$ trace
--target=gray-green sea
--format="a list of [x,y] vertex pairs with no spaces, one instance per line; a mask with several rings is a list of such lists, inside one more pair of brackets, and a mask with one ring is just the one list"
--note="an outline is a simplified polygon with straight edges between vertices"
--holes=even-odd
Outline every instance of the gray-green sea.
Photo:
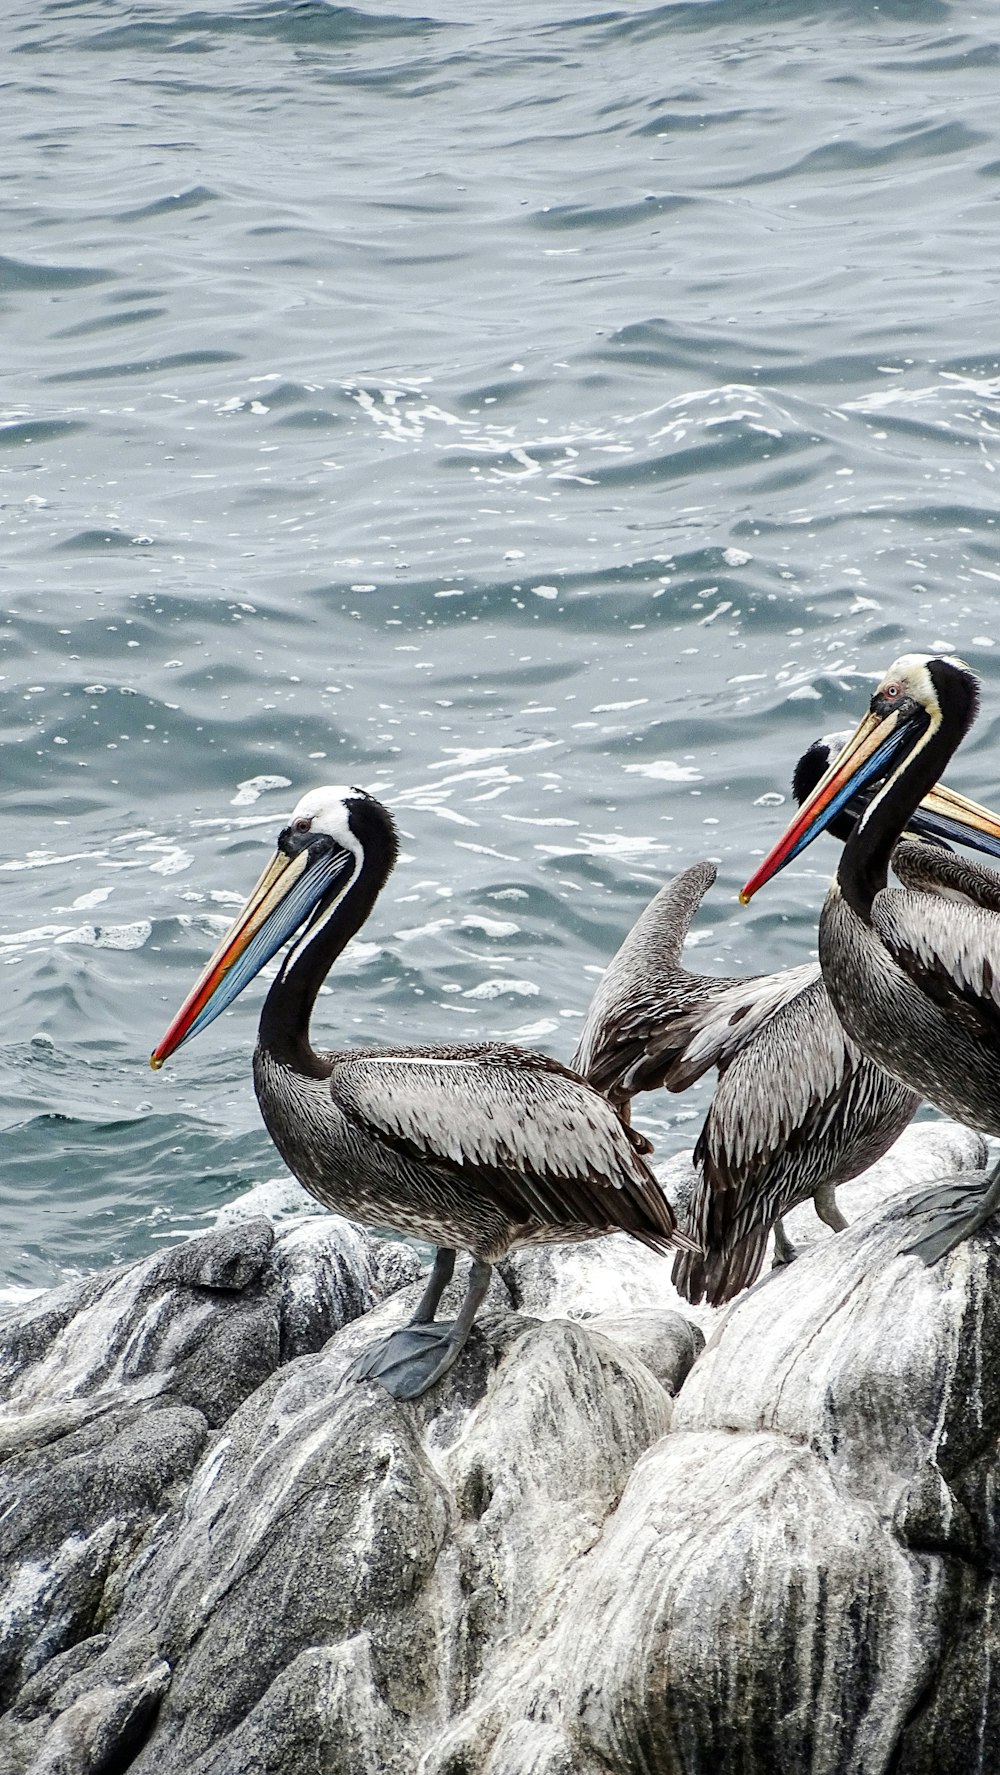
[[[744,912],[735,891],[784,823],[791,762],[813,736],[858,718],[880,670],[907,648],[958,651],[984,676],[984,712],[950,779],[980,800],[1000,802],[1000,276],[1000,10],[925,0],[691,0],[594,8],[559,0],[341,6],[310,0],[239,0],[189,9],[167,0],[8,0],[0,25],[0,482],[2,625],[0,1286],[8,1297],[138,1254],[234,1211],[306,1207],[263,1134],[249,1078],[259,985],[155,1078],[147,1057],[302,791],[323,781],[366,785],[398,813],[405,854],[373,916],[319,1000],[319,1033],[332,1042],[509,1037],[568,1059],[593,982],[644,901],[668,873],[704,855],[721,859],[720,878],[696,930],[698,967],[732,971],[787,965],[808,955],[834,848],[824,839]],[[666,1154],[690,1142],[704,1098],[645,1100],[639,1118]]]

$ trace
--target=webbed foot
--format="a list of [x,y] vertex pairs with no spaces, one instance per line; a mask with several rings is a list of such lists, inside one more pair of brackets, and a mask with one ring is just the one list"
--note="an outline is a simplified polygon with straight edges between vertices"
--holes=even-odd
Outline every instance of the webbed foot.
[[466,1296],[455,1321],[436,1321],[425,1316],[435,1308],[454,1264],[454,1250],[440,1247],[432,1274],[413,1320],[367,1350],[351,1365],[345,1378],[351,1380],[376,1379],[394,1399],[413,1400],[424,1394],[453,1366],[468,1340],[474,1319],[490,1285],[491,1263],[473,1256]]
[[347,1371],[346,1379],[355,1381],[376,1379],[392,1397],[402,1400],[416,1399],[425,1393],[453,1366],[467,1340],[468,1332],[460,1333],[457,1321],[410,1324],[400,1328],[362,1353]]
[[908,1204],[908,1214],[930,1214],[928,1226],[920,1238],[902,1248],[902,1255],[918,1255],[927,1265],[934,1264],[989,1221],[1000,1205],[996,1180],[988,1178],[966,1183],[955,1180],[922,1193]]

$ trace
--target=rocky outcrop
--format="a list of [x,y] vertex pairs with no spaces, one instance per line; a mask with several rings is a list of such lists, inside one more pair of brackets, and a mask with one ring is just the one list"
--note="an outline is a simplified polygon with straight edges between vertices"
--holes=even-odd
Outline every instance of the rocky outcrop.
[[981,1164],[979,1137],[943,1124],[918,1125],[871,1174],[841,1193],[853,1226],[835,1239],[802,1215],[802,1255],[721,1313],[682,1310],[669,1285],[670,1264],[624,1238],[515,1254],[500,1267],[477,1331],[456,1369],[425,1399],[407,1405],[343,1376],[360,1347],[411,1312],[419,1292],[415,1254],[333,1218],[234,1224],[140,1264],[44,1296],[0,1325],[0,1684],[0,1767],[12,1775],[306,1775],[775,1775],[950,1775],[996,1770],[1000,1701],[996,1683],[1000,1378],[1000,1234],[985,1233],[932,1270],[899,1252],[912,1232],[905,1196],[920,1182]]

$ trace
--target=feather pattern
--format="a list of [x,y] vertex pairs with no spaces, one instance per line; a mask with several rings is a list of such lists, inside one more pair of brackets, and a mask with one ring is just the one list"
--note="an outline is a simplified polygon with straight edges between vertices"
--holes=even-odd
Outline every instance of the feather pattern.
[[671,1091],[683,1091],[714,1066],[724,1072],[781,1010],[809,991],[820,979],[819,963],[815,961],[769,975],[717,983],[722,989],[689,1008],[672,1025],[672,1043],[676,1053],[664,1075],[664,1083]]
[[386,1224],[440,1243],[450,1240],[491,1261],[515,1245],[625,1230],[659,1251],[692,1241],[677,1231],[671,1210],[644,1157],[649,1142],[625,1125],[608,1102],[560,1063],[499,1043],[454,1049],[358,1050],[323,1054],[327,1080],[296,1080],[262,1047],[254,1058],[258,1094],[271,1136],[291,1169],[320,1200],[369,1223]]
[[993,913],[966,903],[959,914],[954,902],[928,895],[899,890],[880,893],[872,906],[872,925],[892,959],[912,978],[920,980],[927,991],[933,985],[944,1004],[957,999],[983,1015],[984,1027],[993,1027],[1000,1037],[1000,924]]
[[[662,1068],[671,1062],[668,1031],[693,1003],[706,1001],[728,983],[688,973],[680,964],[683,948],[693,916],[716,879],[716,865],[704,860],[689,867],[664,885],[644,909],[608,965],[592,997],[571,1066],[613,1101],[624,1101],[637,1091],[656,1088],[662,1083]],[[654,1057],[649,1050],[656,1043],[661,1045]]]
[[634,1095],[659,1087],[681,1092],[712,1067],[723,1067],[746,1045],[777,1008],[820,974],[817,962],[771,975],[726,980],[694,973],[682,967],[682,953],[691,922],[717,875],[716,865],[706,860],[690,866],[662,887],[640,915],[609,964],[593,996],[571,1066],[614,1102],[626,1102]]
[[687,1298],[720,1305],[757,1277],[773,1222],[823,1187],[833,1188],[859,1174],[885,1153],[909,1123],[919,1103],[919,1096],[869,1062],[844,1032],[821,979],[816,978],[780,1009],[733,1061],[720,1080],[693,1156],[698,1179],[689,1204],[688,1229],[699,1239],[704,1255],[683,1255],[675,1261],[675,1280]]
[[774,1221],[825,1185],[834,1188],[880,1158],[911,1119],[920,1099],[865,1058],[843,1029],[823,982],[818,961],[747,979],[722,979],[690,973],[681,962],[690,921],[717,875],[713,863],[694,864],[661,889],[636,922],[606,971],[590,1006],[573,1064],[616,1103],[627,1107],[634,1094],[659,1087],[681,1092],[714,1068],[720,1078],[694,1153],[696,1183],[687,1208],[686,1229],[703,1249],[679,1254],[674,1265],[674,1283],[688,1300],[721,1304],[757,1278]]
[[618,1189],[636,1176],[635,1142],[597,1093],[566,1069],[499,1043],[457,1056],[437,1052],[336,1057],[333,1062],[330,1087],[342,1109],[382,1136],[403,1142],[414,1151],[459,1165],[483,1165],[528,1172],[541,1178],[585,1177]]
[[914,892],[953,902],[961,902],[992,913],[1000,912],[1000,877],[995,870],[935,845],[905,839],[896,844],[892,857],[892,868],[904,887]]
[[995,914],[978,907],[908,890],[884,890],[874,896],[868,923],[834,890],[827,898],[820,926],[820,953],[831,996],[841,1020],[859,1046],[893,1076],[915,1088],[944,1111],[990,1134],[1000,1135],[1000,927]]

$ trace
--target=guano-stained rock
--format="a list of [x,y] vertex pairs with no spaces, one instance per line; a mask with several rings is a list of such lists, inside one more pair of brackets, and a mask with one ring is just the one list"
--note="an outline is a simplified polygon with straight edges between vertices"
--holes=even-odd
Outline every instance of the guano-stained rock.
[[257,1775],[891,1775],[995,1775],[1000,1669],[1000,1231],[989,1230],[931,1270],[904,1254],[913,1186],[982,1163],[979,1137],[943,1124],[919,1124],[872,1173],[841,1192],[853,1225],[835,1239],[799,1211],[800,1258],[719,1313],[684,1308],[669,1285],[670,1263],[623,1238],[518,1252],[501,1265],[466,1353],[440,1387],[411,1405],[343,1377],[360,1348],[411,1313],[420,1290],[415,1254],[328,1216],[283,1225],[250,1220],[36,1302],[0,1325],[6,1415],[0,1421],[1,1670],[0,1768],[12,1775]]

